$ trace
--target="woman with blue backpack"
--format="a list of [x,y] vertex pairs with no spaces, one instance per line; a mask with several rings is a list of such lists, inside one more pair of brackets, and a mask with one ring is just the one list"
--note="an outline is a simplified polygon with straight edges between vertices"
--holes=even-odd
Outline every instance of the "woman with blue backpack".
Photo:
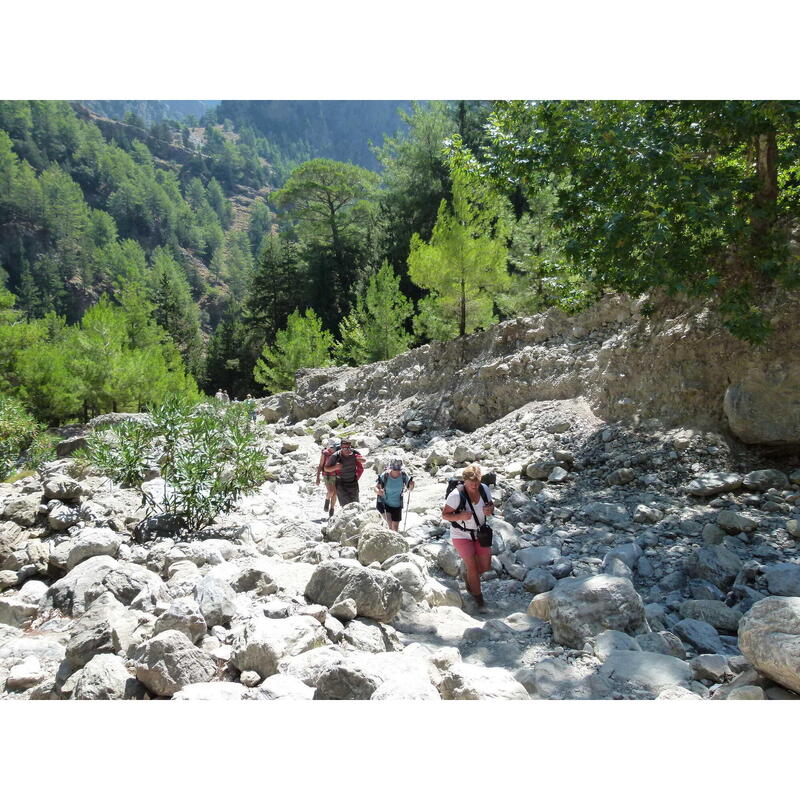
[[414,486],[414,481],[402,468],[402,459],[394,459],[389,462],[388,469],[378,476],[375,491],[378,496],[377,507],[384,517],[390,529],[398,532],[403,510],[403,495],[406,490],[411,491]]
[[485,518],[495,513],[489,486],[481,482],[481,468],[476,464],[472,464],[463,470],[462,478],[446,497],[445,505],[442,510],[442,518],[451,524],[451,542],[465,564],[466,572],[465,582],[467,591],[475,600],[479,608],[485,605],[481,587],[480,576],[491,568],[492,544],[492,531]]

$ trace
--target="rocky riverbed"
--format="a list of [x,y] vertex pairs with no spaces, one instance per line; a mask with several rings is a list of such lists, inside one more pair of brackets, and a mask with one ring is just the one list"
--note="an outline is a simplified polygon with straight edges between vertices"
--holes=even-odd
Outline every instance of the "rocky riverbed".
[[[795,699],[800,693],[800,470],[789,460],[746,447],[718,433],[665,426],[656,419],[604,422],[579,398],[530,402],[471,432],[438,428],[426,418],[342,418],[342,407],[297,422],[285,417],[262,427],[273,478],[211,528],[182,540],[152,522],[143,524],[138,494],[82,469],[70,456],[45,465],[40,474],[0,486],[0,699],[611,699]],[[465,592],[458,559],[440,520],[446,478],[474,460],[497,475],[492,570],[483,577],[487,607],[479,610]],[[361,503],[345,507],[329,520],[313,478],[321,441],[346,429],[369,463],[361,482]],[[391,455],[401,456],[417,481],[400,534],[391,533],[374,510],[373,477]]]

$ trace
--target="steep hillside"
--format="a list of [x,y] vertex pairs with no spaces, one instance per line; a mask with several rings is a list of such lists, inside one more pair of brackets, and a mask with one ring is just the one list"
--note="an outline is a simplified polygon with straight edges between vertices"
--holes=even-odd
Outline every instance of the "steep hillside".
[[230,118],[238,127],[251,126],[291,155],[298,147],[307,146],[307,158],[325,157],[354,163],[376,171],[380,167],[367,143],[382,144],[384,135],[394,135],[397,131],[406,127],[397,112],[399,108],[410,110],[410,102],[398,100],[362,101],[314,100],[304,101],[253,101],[223,100],[214,111],[220,122]]

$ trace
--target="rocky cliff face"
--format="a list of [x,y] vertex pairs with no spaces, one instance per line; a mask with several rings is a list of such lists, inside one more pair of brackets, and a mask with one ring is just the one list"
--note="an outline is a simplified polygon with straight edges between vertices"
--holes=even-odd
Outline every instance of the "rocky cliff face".
[[425,345],[386,362],[348,369],[311,370],[299,372],[297,392],[273,397],[264,405],[267,416],[275,419],[287,414],[297,421],[338,409],[343,416],[372,415],[386,422],[422,418],[432,427],[474,430],[532,401],[584,398],[593,412],[608,422],[656,417],[665,427],[690,426],[733,435],[747,444],[800,445],[800,327],[796,323],[799,307],[797,295],[775,305],[772,312],[773,336],[765,346],[756,349],[730,335],[701,305],[685,308],[667,304],[649,318],[642,315],[644,301],[612,296],[573,318],[554,308],[534,317],[509,321],[458,341]]

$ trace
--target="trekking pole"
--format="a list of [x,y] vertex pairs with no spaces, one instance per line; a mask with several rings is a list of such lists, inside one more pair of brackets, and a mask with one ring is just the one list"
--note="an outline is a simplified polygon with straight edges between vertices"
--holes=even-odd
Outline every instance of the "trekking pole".
[[408,510],[410,505],[410,501],[411,489],[409,489],[408,492],[406,506],[406,511],[403,528],[402,534],[405,535],[406,530],[407,526]]

